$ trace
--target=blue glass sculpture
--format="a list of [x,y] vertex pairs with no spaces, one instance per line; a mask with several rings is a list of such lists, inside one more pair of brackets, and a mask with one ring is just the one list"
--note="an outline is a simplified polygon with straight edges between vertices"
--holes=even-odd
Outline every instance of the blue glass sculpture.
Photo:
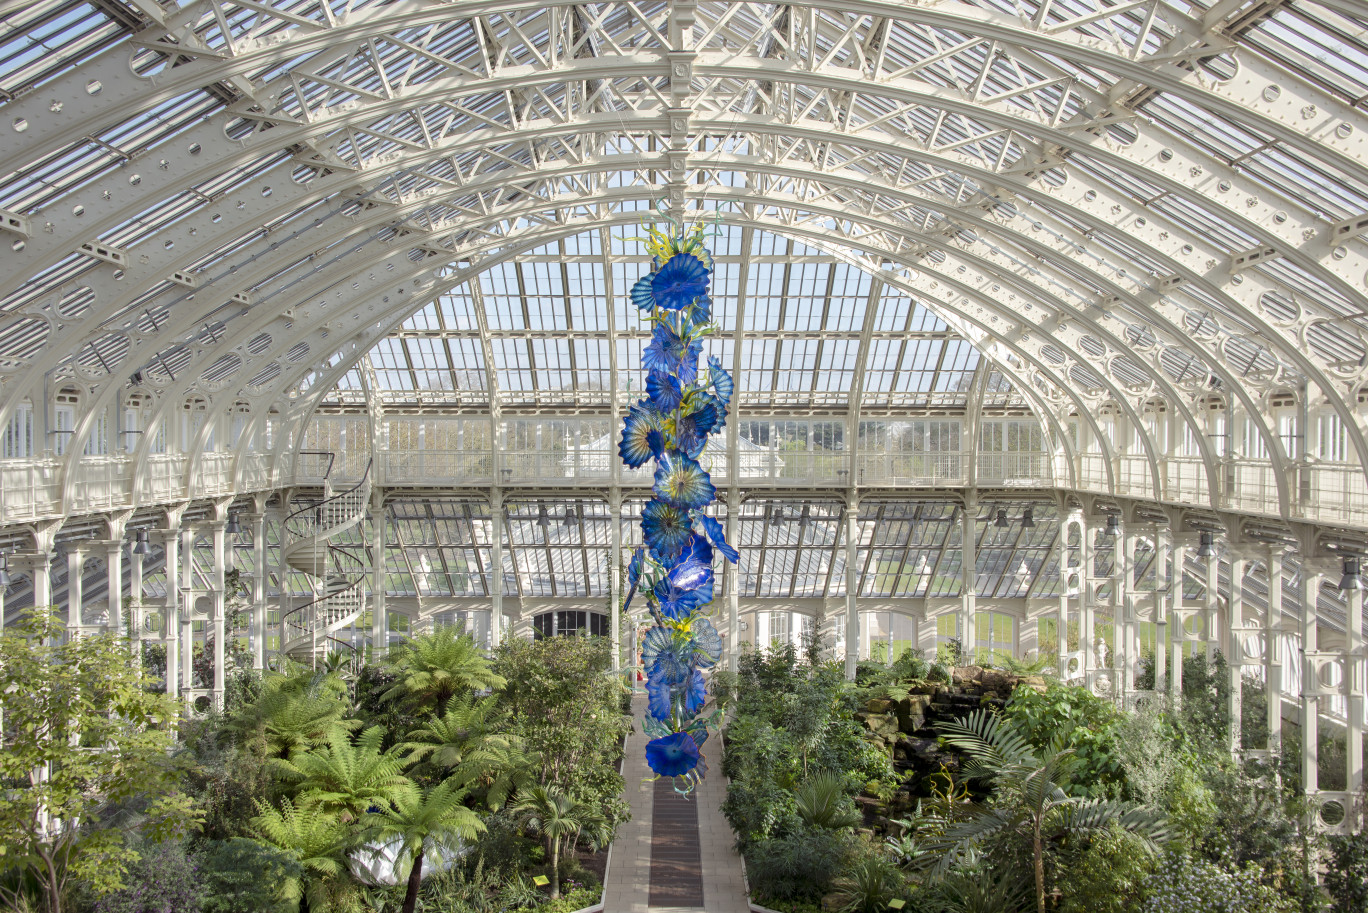
[[706,674],[721,659],[722,640],[708,616],[714,590],[714,550],[735,564],[739,553],[725,541],[722,524],[703,511],[715,500],[716,489],[700,462],[709,435],[722,431],[733,391],[732,379],[715,358],[700,368],[701,339],[713,329],[709,291],[713,261],[703,242],[703,225],[675,234],[649,228],[647,241],[654,267],[631,288],[632,301],[653,324],[652,340],[643,352],[647,397],[631,406],[625,418],[619,450],[623,462],[632,469],[655,463],[653,495],[644,508],[641,523],[645,545],[634,552],[628,568],[626,607],[642,592],[655,625],[646,632],[642,647],[649,701],[643,730],[651,738],[645,756],[655,775],[675,778],[675,790],[686,794],[694,789],[707,769],[700,750],[721,715],[715,708],[706,715]]

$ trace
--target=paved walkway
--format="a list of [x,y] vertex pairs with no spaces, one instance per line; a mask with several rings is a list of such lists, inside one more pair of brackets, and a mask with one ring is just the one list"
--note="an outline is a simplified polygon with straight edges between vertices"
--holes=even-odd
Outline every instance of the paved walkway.
[[[733,835],[720,809],[727,785],[720,772],[721,748],[714,736],[705,748],[710,773],[688,801],[696,805],[698,857],[701,868],[703,902],[701,906],[650,906],[653,892],[659,901],[668,896],[662,888],[677,891],[692,872],[692,853],[686,854],[682,872],[680,847],[693,844],[687,835],[669,836],[669,828],[655,829],[655,807],[658,783],[644,782],[651,774],[643,756],[646,739],[639,729],[628,737],[624,767],[625,793],[633,818],[619,829],[606,879],[604,913],[748,913],[740,859],[733,847]],[[635,695],[633,703],[634,718],[639,721],[645,714],[645,695]],[[660,874],[655,892],[652,888],[652,852],[655,847]],[[678,808],[671,808],[670,821],[687,821],[677,815]]]

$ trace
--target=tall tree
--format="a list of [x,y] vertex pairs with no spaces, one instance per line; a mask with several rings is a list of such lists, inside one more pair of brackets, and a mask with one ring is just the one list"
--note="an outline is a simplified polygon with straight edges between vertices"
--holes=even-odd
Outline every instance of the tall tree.
[[[127,641],[108,634],[69,639],[47,609],[37,609],[0,634],[0,781],[8,785],[0,806],[0,874],[17,873],[20,878],[0,880],[0,894],[15,908],[22,906],[13,886],[29,879],[40,886],[48,913],[62,913],[64,895],[73,880],[81,880],[100,894],[119,888],[135,853],[124,837],[130,821],[136,821],[147,836],[159,839],[198,825],[198,813],[190,798],[178,790],[178,772],[168,753],[174,740],[171,730],[180,705],[151,689],[152,683],[132,660]],[[108,815],[107,811],[135,803],[138,815]]]
[[482,689],[503,687],[504,679],[495,673],[480,648],[456,626],[438,627],[433,633],[413,638],[391,649],[387,664],[398,680],[382,695],[386,701],[402,701],[417,709],[431,710],[439,716],[444,715],[449,701],[455,695]]
[[433,850],[445,849],[455,852],[486,829],[474,812],[463,805],[464,791],[447,780],[423,791],[415,787],[405,790],[389,805],[367,814],[368,834],[372,839],[383,842],[398,838],[401,846],[397,858],[406,859],[409,867],[403,913],[414,913],[426,854]]
[[1099,834],[1115,826],[1136,836],[1138,845],[1155,852],[1168,833],[1163,817],[1147,807],[1109,799],[1086,799],[1068,793],[1078,764],[1073,748],[1063,748],[1069,734],[1061,731],[1043,751],[1034,750],[1021,729],[982,709],[959,721],[940,724],[937,729],[946,741],[967,753],[968,761],[961,771],[967,779],[990,780],[994,792],[989,802],[946,802],[935,808],[942,832],[928,842],[937,872],[944,875],[957,861],[971,859],[984,850],[1004,841],[1024,841],[1030,851],[1038,913],[1046,912],[1045,856],[1047,847],[1069,837]]

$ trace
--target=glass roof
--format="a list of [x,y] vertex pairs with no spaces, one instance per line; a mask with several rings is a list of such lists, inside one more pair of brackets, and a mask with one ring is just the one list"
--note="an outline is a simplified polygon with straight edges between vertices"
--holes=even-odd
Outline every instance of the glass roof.
[[[503,409],[563,408],[607,411],[615,362],[620,392],[642,391],[641,350],[649,340],[649,326],[627,297],[631,284],[651,267],[636,227],[585,231],[500,264],[421,309],[368,352],[381,396],[388,407],[449,405],[488,407],[490,389],[496,389]],[[849,410],[857,375],[862,382],[864,410],[964,409],[976,373],[985,362],[975,346],[957,334],[922,301],[875,283],[870,274],[815,249],[772,233],[719,224],[709,233],[716,262],[712,289],[717,330],[706,342],[703,357],[716,356],[727,366],[740,365],[736,383],[744,408]],[[327,406],[364,405],[362,372],[353,369],[322,402]],[[991,387],[1003,404],[1027,409],[1006,379],[995,373]],[[862,329],[871,322],[869,345],[861,347]],[[481,333],[489,335],[488,359]]]

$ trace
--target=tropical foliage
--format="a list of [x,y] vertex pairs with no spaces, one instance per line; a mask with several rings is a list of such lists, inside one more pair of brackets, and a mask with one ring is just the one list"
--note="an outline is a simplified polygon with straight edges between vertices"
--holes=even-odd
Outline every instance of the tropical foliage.
[[[561,911],[559,896],[597,902],[597,879],[582,867],[580,849],[599,851],[626,815],[618,766],[626,724],[606,642],[582,637],[505,645],[492,660],[455,628],[412,638],[354,677],[349,663],[327,662],[244,675],[239,700],[225,712],[190,721],[163,695],[115,637],[88,637],[61,643],[52,621],[40,614],[0,635],[0,689],[6,737],[0,768],[7,783],[26,783],[0,803],[0,887],[6,909],[114,913],[412,913],[420,908],[454,913],[534,907]],[[75,811],[68,819],[46,814],[55,807]]]
[[[1078,687],[1045,682],[1029,663],[993,673],[995,694],[1006,679],[1031,682],[1001,700],[934,721],[934,735],[880,732],[876,707],[899,727],[895,714],[913,716],[937,693],[947,694],[945,708],[980,702],[980,694],[961,684],[984,670],[926,661],[908,652],[890,664],[860,663],[856,683],[846,683],[837,667],[798,661],[797,650],[786,646],[743,656],[723,767],[731,779],[724,807],[746,859],[751,889],[763,905],[792,913],[901,909],[918,913],[1196,913],[1218,910],[1312,913],[1333,899],[1335,911],[1364,910],[1365,843],[1358,838],[1331,841],[1323,889],[1312,878],[1319,840],[1306,830],[1307,806],[1274,745],[1271,760],[1236,762],[1228,751],[1224,661],[1192,662],[1177,706],[1156,701],[1130,714]],[[915,748],[942,765],[934,775],[914,777],[889,768]],[[892,818],[887,803],[913,789],[913,813]],[[1285,722],[1283,754],[1296,750],[1297,732]]]

